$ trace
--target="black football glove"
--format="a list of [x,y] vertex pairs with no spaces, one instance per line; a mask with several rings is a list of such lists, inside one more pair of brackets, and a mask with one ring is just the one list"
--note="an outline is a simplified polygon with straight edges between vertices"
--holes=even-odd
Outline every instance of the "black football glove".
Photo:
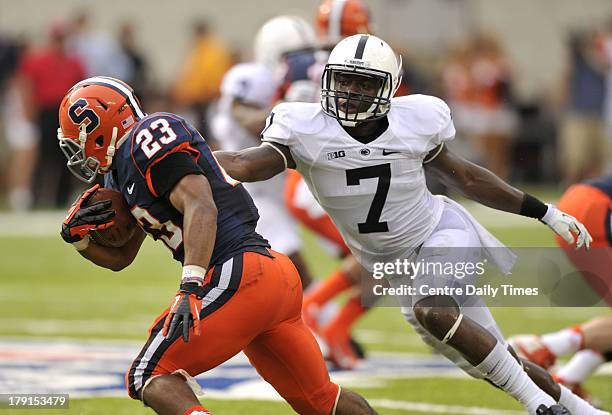
[[180,289],[177,293],[175,299],[165,320],[162,333],[167,338],[172,338],[179,324],[182,323],[182,336],[185,343],[189,342],[189,328],[192,320],[194,328],[194,334],[200,336],[200,321],[199,314],[202,307],[201,285],[197,283],[185,283],[181,284]]
[[74,243],[79,241],[92,230],[99,230],[108,228],[115,223],[112,219],[115,215],[115,210],[107,210],[112,206],[112,201],[108,200],[100,201],[87,206],[88,201],[95,192],[100,186],[96,185],[85,191],[73,204],[70,208],[66,217],[62,224],[61,235],[64,240],[68,243]]

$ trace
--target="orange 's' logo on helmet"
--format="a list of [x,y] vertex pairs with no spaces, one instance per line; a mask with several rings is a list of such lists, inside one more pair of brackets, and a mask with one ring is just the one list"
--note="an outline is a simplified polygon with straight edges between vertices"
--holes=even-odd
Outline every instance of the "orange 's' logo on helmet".
[[127,137],[129,131],[137,121],[145,116],[138,98],[134,94],[133,89],[120,80],[108,77],[92,77],[78,83],[69,90],[60,105],[58,137],[60,147],[68,159],[67,166],[79,179],[91,183],[98,173],[106,173],[110,169],[116,150]]

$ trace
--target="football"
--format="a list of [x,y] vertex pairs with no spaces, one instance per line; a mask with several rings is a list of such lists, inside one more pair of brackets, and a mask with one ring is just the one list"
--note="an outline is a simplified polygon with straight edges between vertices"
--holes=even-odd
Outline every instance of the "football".
[[128,207],[121,193],[112,189],[104,188],[100,188],[90,197],[89,204],[105,200],[111,200],[112,204],[110,209],[114,210],[116,214],[114,218],[114,225],[106,229],[100,230],[93,230],[90,234],[95,243],[108,247],[120,247],[126,244],[133,235],[136,228],[137,224]]

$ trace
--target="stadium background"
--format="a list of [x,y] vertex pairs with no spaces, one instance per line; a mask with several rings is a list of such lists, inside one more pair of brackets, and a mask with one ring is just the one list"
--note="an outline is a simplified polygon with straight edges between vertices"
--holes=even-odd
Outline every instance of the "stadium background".
[[[88,344],[135,344],[142,342],[152,318],[165,306],[175,289],[179,266],[171,261],[166,249],[148,241],[132,267],[117,274],[89,265],[57,236],[62,210],[39,206],[33,212],[9,211],[6,196],[11,149],[0,136],[0,203],[4,208],[0,217],[0,393],[27,391],[29,385],[41,385],[55,391],[62,385],[71,390],[84,378],[64,379],[62,368],[54,363],[76,359],[74,352],[62,352],[64,345],[82,341]],[[448,43],[466,36],[481,28],[494,33],[504,49],[513,74],[514,90],[520,105],[533,104],[546,109],[547,97],[555,93],[563,73],[566,41],[570,31],[603,25],[612,13],[612,2],[593,0],[582,2],[555,0],[505,2],[497,0],[374,0],[366,2],[371,8],[376,32],[407,52],[422,73],[435,68]],[[26,36],[33,45],[43,44],[51,24],[69,18],[76,10],[89,14],[94,30],[112,37],[122,21],[133,21],[138,45],[150,67],[150,82],[163,91],[171,86],[189,46],[190,27],[196,18],[207,19],[215,33],[232,49],[237,60],[249,58],[252,38],[260,25],[273,15],[294,13],[312,22],[318,0],[281,3],[274,1],[178,1],[163,4],[144,1],[116,2],[0,0],[0,36],[15,37]],[[443,361],[432,356],[395,309],[375,309],[357,328],[356,335],[375,359],[396,359],[398,365],[412,358],[424,363],[399,375],[372,370],[346,378],[348,383],[373,401],[382,414],[446,413],[451,414],[509,414],[520,409],[511,399],[482,382],[476,382],[445,367]],[[550,331],[580,322],[608,310],[573,308],[494,309],[494,313],[506,334]],[[498,213],[466,202],[475,216],[509,246],[554,246],[550,231],[535,221]],[[527,167],[543,174],[527,174],[523,165],[512,165],[512,182],[550,202],[561,194],[558,166],[538,165],[547,161],[540,159]],[[102,398],[93,386],[88,392],[75,395],[66,413],[83,414],[113,413],[124,414],[152,413],[137,403],[119,397]],[[291,414],[287,404],[212,393],[204,402],[217,414]],[[307,258],[316,276],[325,276],[336,263],[327,257],[314,238],[305,232]],[[612,370],[608,365],[585,385],[609,410],[612,406]],[[10,128],[11,120],[4,118],[1,125]],[[47,411],[37,410],[30,413],[43,414]],[[347,374],[336,374],[340,380]]]

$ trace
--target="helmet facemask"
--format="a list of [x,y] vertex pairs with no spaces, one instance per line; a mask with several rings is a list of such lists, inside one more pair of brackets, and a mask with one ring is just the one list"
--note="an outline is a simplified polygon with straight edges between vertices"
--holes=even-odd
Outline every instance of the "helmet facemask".
[[[357,123],[377,120],[386,116],[390,108],[391,99],[396,92],[398,83],[394,86],[393,75],[389,72],[347,64],[327,64],[322,77],[321,102],[324,111],[339,120],[342,125],[353,128]],[[337,74],[356,75],[379,80],[378,90],[375,95],[368,95],[358,92],[339,90],[336,79]],[[352,112],[347,111],[349,105],[358,107],[358,111]],[[371,104],[366,107],[367,103]]]
[[[79,136],[77,141],[63,135],[61,128],[58,128],[57,136],[61,150],[67,158],[67,167],[72,174],[85,183],[92,183],[96,178],[98,173],[107,173],[110,167],[116,150],[118,129],[115,126],[112,131],[111,143],[106,150],[106,162],[104,167],[101,166],[101,162],[94,156],[86,156],[86,147],[88,136],[85,125],[81,124],[79,131]],[[125,137],[118,141],[122,142]]]

